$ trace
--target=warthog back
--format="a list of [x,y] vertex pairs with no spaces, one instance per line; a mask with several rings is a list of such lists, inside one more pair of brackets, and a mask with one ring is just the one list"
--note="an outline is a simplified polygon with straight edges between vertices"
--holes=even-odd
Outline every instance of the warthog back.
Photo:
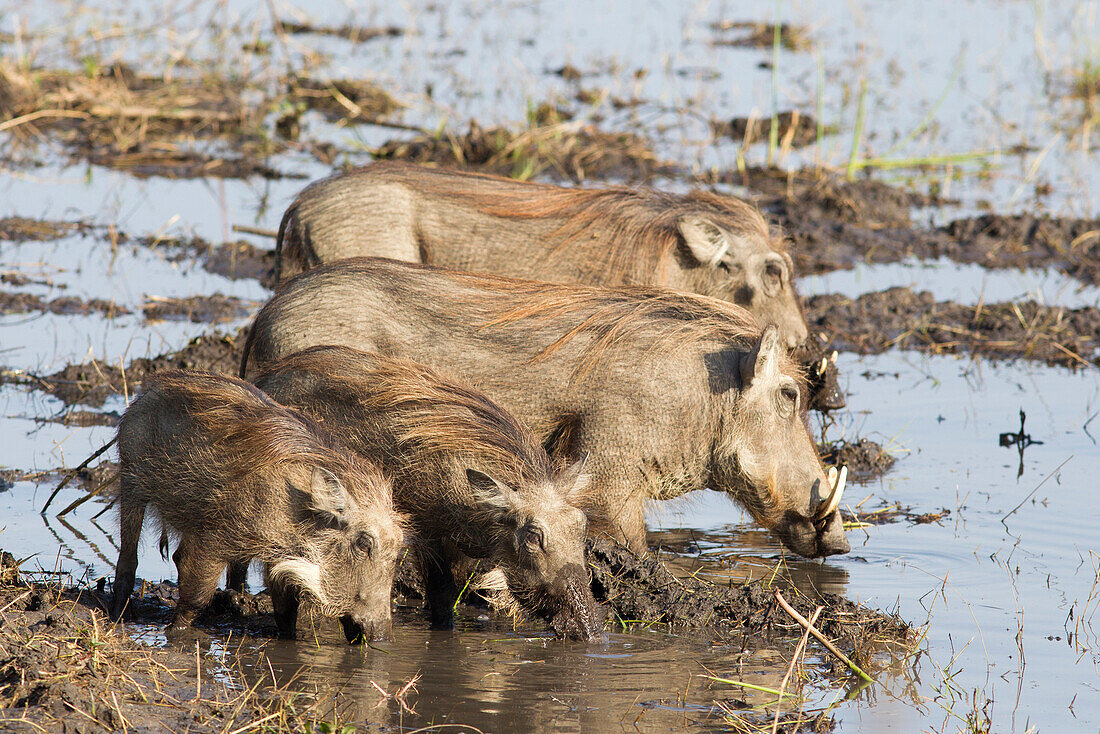
[[809,334],[794,284],[793,264],[782,237],[773,237],[758,209],[738,199],[702,191],[676,195],[645,188],[569,188],[395,162],[382,162],[320,180],[303,190],[284,214],[276,247],[276,276],[285,278],[313,266],[355,256],[379,256],[463,270],[548,281],[607,286],[642,284],[666,286],[737,303],[749,309],[762,324],[775,323],[785,344],[795,346]]

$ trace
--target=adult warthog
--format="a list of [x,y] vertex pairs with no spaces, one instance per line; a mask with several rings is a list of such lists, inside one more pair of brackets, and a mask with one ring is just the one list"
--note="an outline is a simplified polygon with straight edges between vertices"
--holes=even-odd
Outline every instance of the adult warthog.
[[511,277],[605,286],[660,285],[729,301],[747,307],[760,322],[777,324],[782,342],[793,348],[809,333],[794,286],[793,264],[781,238],[772,236],[758,209],[740,200],[703,191],[675,195],[645,188],[568,188],[492,176],[392,162],[381,162],[315,182],[302,191],[284,214],[276,247],[276,276],[282,279],[314,266],[356,256],[376,256]]
[[452,628],[458,590],[450,568],[462,556],[486,560],[522,611],[546,619],[562,635],[587,640],[601,639],[604,615],[593,598],[585,562],[586,515],[581,509],[589,479],[582,471],[583,460],[556,468],[541,443],[522,423],[479,391],[445,378],[423,365],[337,346],[317,346],[288,356],[258,377],[255,384],[278,402],[304,410],[340,436],[346,446],[380,467],[393,479],[395,505],[408,515],[416,533],[428,606],[433,627]]
[[552,455],[574,459],[588,452],[592,481],[590,527],[611,533],[641,552],[645,547],[644,503],[648,499],[666,499],[708,486],[728,493],[799,555],[814,557],[846,552],[849,548],[837,508],[845,477],[827,478],[804,421],[800,375],[783,348],[774,325],[761,331],[748,311],[721,301],[655,287],[599,288],[519,280],[452,271],[377,258],[357,258],[315,268],[286,283],[255,317],[242,360],[242,375],[253,374],[289,354],[314,345],[343,345],[417,361],[470,382],[525,422],[541,438]]

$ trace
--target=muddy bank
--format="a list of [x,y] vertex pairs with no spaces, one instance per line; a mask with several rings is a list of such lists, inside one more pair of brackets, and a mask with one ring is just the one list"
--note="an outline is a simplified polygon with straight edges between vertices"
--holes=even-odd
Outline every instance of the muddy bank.
[[838,295],[822,295],[808,299],[805,312],[812,331],[824,331],[832,336],[838,348],[865,354],[877,353],[893,348],[916,350],[932,353],[968,353],[978,356],[1005,359],[1021,358],[1070,367],[1100,365],[1100,309],[1089,307],[1074,309],[1038,305],[1033,301],[970,305],[936,301],[930,293],[913,291],[907,288],[894,288],[884,291],[865,294],[856,299]]
[[[801,636],[802,628],[776,603],[775,590],[779,589],[792,607],[807,619],[819,605],[825,607],[816,627],[844,649],[860,650],[872,641],[904,643],[910,632],[909,625],[897,617],[859,605],[835,594],[803,595],[782,577],[735,586],[722,586],[692,577],[678,577],[655,556],[638,557],[624,547],[604,539],[590,539],[587,544],[587,556],[593,592],[597,600],[608,608],[611,629],[658,625],[674,633],[690,630],[720,639],[733,634],[745,634],[756,640],[777,640]],[[270,598],[266,591],[255,594],[219,590],[209,608],[199,618],[198,625],[225,630],[232,629],[267,638],[276,635]],[[131,605],[130,620],[141,623],[167,624],[177,599],[176,587],[169,583],[139,583]],[[415,563],[402,563],[395,581],[395,598],[408,614],[421,615],[422,589]],[[343,639],[338,625],[328,620],[319,620],[306,608],[300,611],[298,638],[306,640],[318,637],[339,641]],[[464,605],[465,616],[474,617],[485,613],[480,607]]]
[[274,730],[279,724],[300,728],[316,717],[296,713],[288,700],[257,693],[241,685],[235,672],[191,650],[155,649],[138,645],[99,612],[99,600],[94,590],[27,582],[18,574],[12,554],[0,552],[0,609],[4,610],[0,634],[0,728],[9,731],[109,732],[118,730],[224,732],[267,722]]
[[826,465],[839,467],[848,466],[850,480],[858,482],[866,482],[884,475],[896,464],[896,457],[887,452],[880,443],[865,438],[859,438],[854,441],[840,439],[823,444],[818,443],[818,451]]

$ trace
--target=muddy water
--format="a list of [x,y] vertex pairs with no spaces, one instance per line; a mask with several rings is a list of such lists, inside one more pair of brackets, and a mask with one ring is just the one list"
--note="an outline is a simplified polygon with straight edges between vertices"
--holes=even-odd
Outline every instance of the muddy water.
[[[1100,162],[1076,132],[1081,101],[1065,98],[1066,81],[1100,35],[1096,2],[1026,3],[977,0],[911,5],[863,2],[735,3],[495,3],[392,4],[352,16],[342,3],[275,8],[320,24],[403,25],[412,33],[362,44],[320,36],[292,36],[283,48],[253,3],[195,4],[180,14],[164,5],[129,9],[0,2],[0,32],[27,38],[0,46],[4,56],[34,53],[38,63],[75,65],[84,53],[141,63],[186,51],[194,60],[211,59],[256,33],[271,43],[278,64],[321,48],[331,76],[371,76],[410,105],[402,120],[434,130],[445,119],[459,126],[472,116],[487,124],[522,121],[527,103],[591,87],[646,101],[632,110],[578,108],[608,129],[638,129],[656,141],[660,154],[688,167],[733,166],[738,143],[712,138],[705,120],[770,112],[772,51],[713,44],[732,34],[713,30],[712,21],[781,19],[809,26],[813,50],[779,54],[777,104],[816,112],[818,65],[825,73],[824,120],[842,131],[780,162],[847,162],[861,79],[867,80],[868,108],[861,152],[893,158],[997,150],[987,176],[971,176],[977,164],[882,174],[888,180],[937,187],[959,202],[920,213],[937,221],[982,208],[1097,214]],[[916,654],[908,660],[873,659],[876,685],[850,698],[814,648],[803,693],[811,711],[831,704],[842,731],[956,730],[976,709],[993,718],[995,731],[1093,731],[1100,727],[1100,650],[1096,632],[1100,454],[1100,379],[1095,372],[892,353],[873,357],[841,356],[850,407],[824,429],[827,437],[869,437],[889,447],[900,460],[884,479],[850,489],[845,499],[857,514],[900,503],[919,514],[948,512],[932,524],[898,522],[852,530],[852,554],[815,563],[792,558],[723,497],[707,492],[653,509],[653,540],[676,568],[724,582],[764,576],[781,563],[801,585],[846,595],[926,626]],[[487,730],[700,730],[724,725],[716,702],[767,703],[769,696],[700,678],[705,673],[775,687],[791,651],[642,630],[612,633],[606,646],[588,647],[543,639],[541,628],[514,631],[468,608],[456,634],[429,633],[414,610],[402,610],[396,639],[375,649],[351,649],[339,643],[251,642],[249,678],[296,687],[327,701],[347,720],[410,726],[460,722]],[[172,350],[212,327],[184,322],[145,322],[140,310],[148,298],[220,293],[256,301],[267,294],[255,281],[220,278],[163,248],[111,243],[106,236],[69,236],[53,242],[0,243],[0,269],[43,282],[10,290],[112,300],[134,316],[0,315],[0,367],[41,373],[93,355],[113,363]],[[303,180],[188,181],[140,180],[105,168],[64,163],[46,146],[44,167],[0,172],[0,213],[109,224],[135,236],[197,235],[215,243],[231,238],[234,223],[271,229]],[[112,436],[110,426],[76,428],[57,423],[67,406],[29,387],[0,386],[0,465],[33,476],[0,480],[0,544],[33,567],[93,580],[111,573],[115,552],[112,514],[96,499],[61,520],[37,513],[57,478],[33,473],[74,465]],[[1050,270],[999,271],[925,261],[867,267],[809,278],[803,292],[856,294],[905,284],[966,304],[1036,296],[1056,306],[1097,305],[1098,292]],[[402,133],[379,127],[340,128],[309,114],[304,123],[316,138],[369,147]],[[330,170],[309,156],[290,152],[271,161],[276,168],[314,179]],[[999,434],[1019,430],[1021,409],[1034,443],[1021,454],[998,444]],[[175,576],[148,542],[138,572],[152,580]],[[373,687],[393,693],[419,672],[408,712]],[[92,31],[135,19],[150,32],[140,38]],[[552,73],[568,62],[583,72],[578,83]],[[57,509],[84,496],[75,485],[55,499]],[[97,410],[121,412],[126,402],[119,396]],[[161,645],[156,629],[144,629],[141,639]],[[766,158],[758,145],[747,152],[751,161]],[[76,47],[52,44],[68,33]]]

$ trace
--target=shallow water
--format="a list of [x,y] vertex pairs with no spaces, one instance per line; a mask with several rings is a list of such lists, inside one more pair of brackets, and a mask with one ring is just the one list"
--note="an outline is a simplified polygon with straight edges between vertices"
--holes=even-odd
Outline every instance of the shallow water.
[[[773,14],[808,25],[817,51],[780,54],[778,106],[815,111],[818,58],[825,74],[824,119],[843,132],[781,162],[846,162],[860,78],[869,80],[864,154],[898,157],[998,149],[993,175],[979,178],[940,168],[920,175],[919,186],[938,185],[960,203],[920,214],[939,221],[989,205],[998,213],[1034,208],[1036,183],[1049,183],[1042,210],[1094,216],[1100,207],[1100,160],[1073,138],[1078,102],[1063,99],[1065,77],[1099,35],[1097,2],[1027,3],[978,0],[907,5],[868,2],[544,4],[497,0],[489,3],[389,4],[362,14],[341,3],[311,4],[308,13],[277,1],[277,11],[325,24],[406,25],[413,34],[361,44],[311,35],[291,37],[290,54],[318,48],[330,55],[329,74],[373,77],[410,105],[402,120],[435,129],[441,122],[518,123],[528,102],[575,93],[575,86],[548,72],[568,62],[589,73],[580,83],[650,100],[633,113],[600,109],[606,129],[638,128],[654,139],[661,154],[687,165],[732,167],[737,143],[711,140],[703,120],[771,111],[771,51],[715,46],[710,23],[722,19],[771,21]],[[825,435],[876,439],[898,455],[897,466],[881,480],[849,487],[845,502],[858,511],[898,502],[920,513],[951,511],[936,523],[915,525],[905,521],[851,531],[852,554],[816,563],[793,558],[724,497],[708,492],[652,508],[653,539],[675,567],[725,582],[760,577],[782,563],[802,586],[837,592],[926,626],[919,655],[901,664],[882,653],[874,662],[879,683],[833,709],[843,731],[954,730],[986,703],[996,731],[1096,730],[1100,725],[1100,646],[1094,626],[1100,580],[1100,496],[1093,491],[1100,471],[1100,378],[1096,369],[1079,372],[1034,365],[893,353],[840,359],[850,403]],[[460,722],[488,730],[700,730],[724,725],[711,706],[726,697],[762,703],[769,697],[700,679],[705,672],[775,687],[791,653],[644,631],[614,633],[602,648],[545,640],[539,627],[516,632],[498,622],[481,623],[469,609],[459,633],[428,632],[414,610],[402,610],[397,638],[376,650],[272,641],[248,659],[247,677],[301,688],[333,703],[347,719],[411,727]],[[68,295],[109,300],[138,313],[132,317],[11,315],[0,317],[0,367],[43,372],[93,355],[112,363],[177,349],[210,326],[176,322],[144,323],[139,312],[147,297],[221,293],[258,301],[267,294],[256,282],[211,276],[190,258],[175,262],[162,249],[110,244],[103,236],[73,236],[47,243],[0,244],[1,267],[54,284],[11,287],[51,298]],[[0,172],[0,214],[95,222],[134,235],[196,235],[213,242],[234,238],[234,223],[271,229],[304,180],[173,181],[63,163],[50,156],[44,168]],[[110,574],[115,553],[113,515],[98,498],[61,520],[38,512],[58,478],[51,476],[0,484],[0,545],[35,567],[91,580]],[[1031,297],[1058,306],[1098,305],[1100,292],[1048,270],[996,271],[939,261],[861,267],[807,279],[802,292],[858,294],[904,284],[965,304]],[[188,50],[197,59],[218,54],[231,37],[259,33],[283,53],[254,3],[143,6],[137,24],[153,29],[145,38],[80,35],[83,50],[135,60]],[[26,387],[0,386],[0,466],[36,472],[74,465],[112,437],[110,427],[73,428],[41,420],[61,414],[62,403]],[[135,22],[125,6],[0,3],[0,31],[48,29],[22,47],[43,63],[74,59],[50,46],[67,33]],[[806,706],[820,708],[845,695],[812,652]],[[376,127],[341,129],[309,118],[317,137],[375,144],[403,133]],[[274,167],[314,179],[328,170],[304,155],[286,154],[271,161]],[[152,579],[175,577],[150,540],[143,549],[139,574]],[[998,445],[998,434],[1018,430],[1022,409],[1035,444],[1022,453]],[[393,693],[419,671],[422,676],[405,712],[370,684]],[[930,114],[930,130],[889,151]],[[84,495],[74,486],[54,500],[57,510]],[[142,628],[140,639],[164,645],[156,628]],[[115,397],[101,409],[121,412],[126,402]],[[212,655],[227,643],[215,636]],[[242,236],[264,247],[270,239]],[[7,43],[0,54],[22,53]]]

